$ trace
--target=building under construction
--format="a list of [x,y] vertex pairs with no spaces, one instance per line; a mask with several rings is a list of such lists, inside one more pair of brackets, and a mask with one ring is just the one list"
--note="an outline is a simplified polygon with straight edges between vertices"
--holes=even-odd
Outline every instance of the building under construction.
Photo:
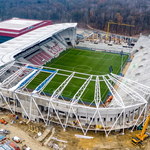
[[[55,68],[49,68],[42,65],[54,58],[58,57],[60,53],[66,50],[70,47],[74,47],[76,39],[76,23],[67,23],[65,24],[59,24],[51,25],[37,29],[6,42],[0,45],[0,91],[1,101],[0,105],[1,109],[5,109],[9,110],[13,113],[19,113],[25,118],[36,121],[42,121],[47,125],[52,122],[61,125],[65,131],[68,126],[71,127],[81,129],[85,135],[89,130],[98,131],[104,131],[107,137],[112,130],[120,130],[124,133],[125,128],[129,128],[133,129],[144,121],[146,117],[148,108],[149,106],[150,86],[148,70],[149,58],[149,37],[140,37],[136,44],[130,52],[132,56],[134,56],[126,73],[124,76],[117,75],[112,73],[104,75],[97,75],[87,74]],[[78,78],[83,79],[83,83],[70,101],[63,98],[62,94],[67,85],[70,84],[71,80]],[[57,75],[67,77],[56,89],[52,94],[46,94],[42,91],[52,80]],[[95,87],[93,92],[94,96],[93,102],[89,104],[82,103],[81,97],[87,89],[88,85],[91,81],[94,82]],[[28,84],[41,72],[44,72],[48,74],[47,78],[32,90],[27,88]],[[104,82],[111,94],[108,98],[105,103],[102,103],[101,98],[101,83]],[[83,77],[79,77],[79,73],[83,75]]]

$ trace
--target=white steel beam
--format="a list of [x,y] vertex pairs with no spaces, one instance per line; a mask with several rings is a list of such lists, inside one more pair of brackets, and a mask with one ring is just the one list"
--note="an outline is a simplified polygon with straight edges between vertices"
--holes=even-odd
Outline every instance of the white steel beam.
[[[38,107],[38,106],[35,100],[34,101],[34,97],[31,97],[31,99],[34,103],[38,111],[41,116],[41,117],[43,120],[46,125],[46,122],[42,113]],[[32,111],[31,109],[31,113],[32,115]],[[32,105],[31,108],[32,110]]]
[[11,107],[9,103],[7,102],[6,98],[2,93],[1,91],[0,94],[8,106],[9,110],[14,114],[14,112]]
[[115,74],[111,73],[111,75],[119,80],[125,81],[127,85],[128,84],[130,86],[136,85],[134,87],[134,88],[139,90],[146,94],[150,94],[150,87],[142,84],[138,82],[131,80],[121,76],[119,76]]
[[48,109],[47,118],[47,125],[49,121],[48,119],[50,114],[50,105],[51,105],[60,123],[63,129],[65,130],[65,128],[62,122],[56,109],[54,106],[53,102],[50,100],[49,101]]
[[[142,115],[142,112],[143,114],[146,108],[147,110],[147,104],[145,104],[145,105],[140,113],[140,114],[137,119],[131,131],[132,133],[134,129]],[[144,119],[143,120],[144,122]]]
[[105,76],[103,76],[103,78],[108,88],[112,94],[114,98],[112,99],[116,101],[119,106],[124,107],[125,107],[122,99],[118,92],[117,92],[113,86]]
[[68,111],[68,115],[66,116],[65,129],[67,126],[67,124],[69,117],[71,109],[73,111],[75,116],[76,116],[76,120],[78,121],[83,133],[86,134],[83,128],[81,123],[78,118],[77,115],[74,110],[73,107],[74,104],[78,102],[77,101],[73,101],[74,100],[80,100],[80,99],[86,88],[92,79],[92,74],[84,83],[77,92],[72,99],[72,101],[70,104]]
[[33,81],[31,80],[35,80],[33,79],[37,77],[36,76],[40,73],[40,70],[38,70],[34,77],[29,80],[21,89],[23,90]]
[[[37,92],[41,93],[43,90],[51,81],[55,76],[57,73],[56,71],[55,73],[54,73],[47,77],[40,85],[46,81],[47,80],[49,81],[47,82],[46,82],[42,88],[38,91]],[[50,80],[49,78],[51,76]],[[33,92],[34,94],[34,91]],[[35,93],[36,93],[36,92],[35,91]]]
[[122,82],[121,82],[115,78],[109,75],[108,75],[113,82],[119,85],[119,89],[120,87],[123,91],[124,89],[124,92],[128,94],[132,97],[135,102],[138,101],[146,103],[148,102],[138,93],[128,86],[126,85]]
[[101,101],[101,96],[100,87],[100,83],[99,78],[100,77],[96,76],[95,88],[94,99],[96,105],[99,106]]
[[4,86],[9,85],[15,80],[20,76],[18,75],[21,75],[26,68],[24,67],[20,67],[22,68],[18,70],[10,76],[3,81],[2,84]]
[[48,122],[48,118],[50,114],[50,104],[51,104],[59,120],[60,120],[59,116],[56,110],[51,101],[56,98],[58,98],[66,87],[73,77],[75,73],[76,72],[73,72],[59,87],[54,91],[50,99],[49,98],[48,111],[47,116],[47,120]]
[[105,132],[105,135],[108,136],[105,125],[104,124],[103,120],[100,113],[100,108],[98,109],[97,107],[97,109],[100,119],[101,122]]
[[74,71],[69,77],[68,75],[68,78],[56,89],[53,93],[51,97],[51,99],[56,98],[58,98],[66,87],[73,77],[75,73]]
[[77,121],[78,121],[79,125],[80,126],[82,131],[84,135],[86,134],[79,119],[78,118],[78,117],[73,108],[72,106],[72,109]]
[[21,107],[26,115],[26,117],[27,115],[30,121],[30,116],[29,115],[24,107],[24,106],[18,96],[17,93],[14,93],[15,96],[19,102],[21,106]]
[[83,94],[85,90],[90,82],[92,78],[92,74],[84,83],[76,93],[73,97],[72,100],[73,105],[74,104],[78,103],[78,102]]
[[117,123],[117,122],[124,112],[125,109],[123,109],[120,114],[116,119],[116,120],[107,134],[108,135],[109,135],[111,131],[112,131],[114,127]]
[[7,65],[1,69],[0,70],[0,76],[3,74],[13,66],[14,62],[12,63],[8,65]]

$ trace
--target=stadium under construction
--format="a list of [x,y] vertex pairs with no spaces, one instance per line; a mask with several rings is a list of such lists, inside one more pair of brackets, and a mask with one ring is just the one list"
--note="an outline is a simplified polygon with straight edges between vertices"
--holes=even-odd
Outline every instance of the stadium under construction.
[[[77,23],[63,23],[44,26],[19,36],[1,44],[0,45],[0,94],[1,98],[0,105],[1,110],[8,110],[15,114],[16,113],[27,119],[39,122],[44,122],[47,126],[52,122],[61,125],[65,131],[68,126],[82,130],[85,136],[89,130],[98,131],[104,131],[107,137],[112,130],[121,130],[123,134],[126,128],[133,130],[137,126],[141,124],[145,120],[149,107],[150,92],[149,65],[149,45],[150,39],[149,37],[141,36],[132,48],[126,53],[122,53],[122,49],[112,50],[114,47],[107,46],[107,49],[102,49],[99,46],[99,50],[93,49],[86,50],[82,49],[78,54],[76,49],[72,50],[69,49],[76,47],[76,37]],[[100,58],[104,64],[104,61],[98,56],[102,54],[107,63],[107,57],[110,57],[109,64],[99,71],[93,72],[102,66],[102,64],[97,64],[96,68],[92,69],[92,62],[96,64]],[[90,51],[90,54],[87,52],[85,57],[81,56],[81,62],[77,62],[79,57],[82,53],[82,51]],[[114,63],[114,67],[108,67],[117,59],[121,64],[121,68],[115,65],[117,62]],[[69,50],[71,51],[69,57],[73,57],[71,58],[66,57],[65,61],[59,62],[60,57],[63,60]],[[85,61],[86,63],[86,57],[92,56],[93,55],[92,59],[89,59],[86,65],[80,64]],[[118,74],[123,71],[123,68],[127,68],[124,74]],[[68,64],[72,63],[72,67],[65,68]],[[50,65],[55,61],[58,65]],[[107,68],[108,71],[102,71]]]

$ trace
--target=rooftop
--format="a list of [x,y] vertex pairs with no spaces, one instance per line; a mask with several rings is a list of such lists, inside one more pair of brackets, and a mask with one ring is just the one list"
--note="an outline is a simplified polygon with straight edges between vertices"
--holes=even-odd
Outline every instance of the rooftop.
[[0,29],[4,29],[15,30],[22,30],[23,29],[31,26],[42,22],[41,20],[33,20],[23,19],[17,18],[13,18],[8,20],[0,22]]
[[150,62],[150,58],[149,60],[150,54],[150,37],[148,36],[141,36],[138,41],[135,45],[133,49],[134,55],[134,59],[133,59],[125,76],[125,77],[130,78],[130,79],[145,85],[150,86],[150,80],[149,75],[150,77],[150,70],[149,72],[150,66],[149,67]]

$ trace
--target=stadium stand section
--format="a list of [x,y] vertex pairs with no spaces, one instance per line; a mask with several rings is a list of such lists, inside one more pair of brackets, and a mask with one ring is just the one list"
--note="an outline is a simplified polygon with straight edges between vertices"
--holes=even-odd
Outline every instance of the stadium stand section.
[[44,63],[45,62],[46,62],[52,59],[52,55],[51,57],[49,54],[42,50],[42,51],[37,52],[39,53],[34,54],[34,56],[30,55],[29,57],[31,57],[26,59],[33,64],[38,65],[43,65]]
[[57,42],[53,40],[50,41],[44,44],[41,48],[46,51],[47,51],[53,55],[56,55],[62,51],[66,49],[60,42]]

